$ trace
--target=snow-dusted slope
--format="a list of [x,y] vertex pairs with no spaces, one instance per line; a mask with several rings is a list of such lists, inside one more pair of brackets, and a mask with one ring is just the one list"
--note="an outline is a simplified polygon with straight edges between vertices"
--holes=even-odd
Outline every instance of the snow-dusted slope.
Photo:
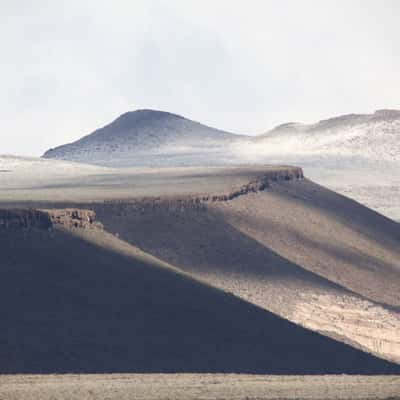
[[351,114],[320,121],[316,124],[308,125],[296,123],[292,123],[281,125],[263,135],[258,138],[260,150],[269,153],[273,151],[283,151],[296,154],[310,154],[317,153],[347,156],[356,156],[381,161],[400,161],[400,110],[379,110],[372,114]]
[[254,163],[262,162],[277,163],[285,163],[302,166],[307,176],[317,182],[354,199],[396,220],[400,220],[400,110],[379,110],[372,114],[351,114],[320,121],[314,124],[289,123],[281,125],[245,144],[235,147],[235,155],[240,155],[244,161]]
[[57,147],[46,152],[43,157],[82,162],[104,166],[123,167],[143,165],[195,165],[208,164],[210,157],[214,160],[214,164],[225,164],[229,159],[224,160],[225,147],[232,142],[240,140],[241,136],[212,128],[171,113],[151,110],[137,110],[137,111],[125,113],[110,124],[73,143]]
[[107,166],[119,167],[153,165],[218,165],[239,162],[258,162],[261,158],[263,163],[276,156],[312,156],[317,159],[330,156],[381,162],[400,162],[400,110],[379,110],[372,114],[351,114],[320,121],[314,124],[289,123],[281,125],[266,133],[257,137],[238,135],[212,128],[171,113],[149,110],[138,110],[123,114],[110,124],[75,142],[48,150],[43,157]]

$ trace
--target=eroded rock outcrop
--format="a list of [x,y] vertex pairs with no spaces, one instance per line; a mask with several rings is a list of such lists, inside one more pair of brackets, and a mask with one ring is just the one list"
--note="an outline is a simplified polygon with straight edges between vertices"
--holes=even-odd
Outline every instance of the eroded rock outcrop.
[[96,220],[96,214],[93,210],[70,208],[63,209],[0,209],[0,230],[10,230],[31,229],[33,228],[47,230],[57,225],[69,228],[98,229],[103,229],[102,224]]
[[301,168],[295,167],[290,167],[277,170],[275,170],[268,172],[244,185],[238,188],[233,190],[227,194],[217,195],[207,197],[203,197],[202,201],[228,201],[240,196],[265,190],[269,187],[272,182],[285,181],[300,180],[304,178],[303,172]]
[[91,210],[83,209],[67,208],[65,209],[52,209],[44,210],[49,216],[53,225],[59,225],[69,228],[98,229],[102,229],[103,228],[102,224],[96,221],[96,213]]

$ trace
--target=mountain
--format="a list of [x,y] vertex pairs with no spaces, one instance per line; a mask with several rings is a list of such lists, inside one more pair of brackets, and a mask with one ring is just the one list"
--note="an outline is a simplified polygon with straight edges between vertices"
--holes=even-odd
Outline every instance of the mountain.
[[224,152],[227,145],[242,138],[242,136],[215,129],[177,115],[166,112],[150,110],[139,110],[131,112],[127,112],[108,125],[75,142],[48,150],[42,157],[51,158],[109,166],[121,167],[143,165],[176,164],[192,164],[197,165],[203,163],[207,164],[211,154],[217,161],[220,157],[222,164],[225,157]]
[[283,124],[256,138],[254,142],[238,146],[236,152],[241,154],[243,159],[247,162],[267,163],[286,163],[303,166],[307,176],[318,183],[358,201],[393,219],[400,221],[400,110],[379,110],[371,114],[350,114],[323,120],[313,124],[291,123]]
[[320,121],[314,124],[289,123],[281,125],[260,136],[258,140],[264,143],[266,147],[270,147],[270,151],[277,147],[291,153],[319,153],[368,158],[380,161],[400,161],[400,110],[378,110],[371,114],[354,114],[344,115]]
[[250,160],[248,152],[256,160],[263,158],[265,163],[266,159],[279,153],[283,156],[306,155],[310,156],[327,155],[368,159],[379,161],[400,161],[400,110],[379,110],[371,114],[350,114],[319,121],[314,124],[288,123],[280,125],[268,132],[257,137],[237,135],[209,127],[174,114],[151,110],[138,110],[123,114],[110,124],[73,143],[64,145],[48,150],[42,157],[60,159],[109,166],[174,165],[217,165]]
[[0,210],[0,242],[2,261],[0,265],[0,313],[2,324],[0,332],[0,373],[28,373],[183,372],[235,372],[285,374],[365,373],[376,374],[400,372],[400,367],[296,325],[234,296],[200,282],[170,265],[122,241],[101,229],[101,225],[94,224],[92,212],[76,209],[41,211],[20,209],[16,210]]

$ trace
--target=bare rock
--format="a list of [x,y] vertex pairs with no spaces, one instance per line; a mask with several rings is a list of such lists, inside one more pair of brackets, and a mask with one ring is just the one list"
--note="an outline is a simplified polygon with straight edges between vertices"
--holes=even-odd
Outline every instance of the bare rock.
[[96,218],[96,214],[93,210],[81,209],[67,208],[65,209],[52,209],[44,210],[49,216],[51,220],[54,225],[60,225],[64,226],[68,228],[97,229],[103,229],[102,224],[95,220]]

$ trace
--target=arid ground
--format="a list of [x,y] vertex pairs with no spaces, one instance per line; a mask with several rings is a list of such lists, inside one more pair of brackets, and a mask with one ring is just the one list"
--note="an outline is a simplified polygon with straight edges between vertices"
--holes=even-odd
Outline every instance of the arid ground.
[[394,400],[400,399],[400,376],[375,377],[367,376],[281,376],[213,374],[143,374],[139,375],[125,374],[114,374],[112,375],[50,375],[44,376],[26,375],[0,376],[0,399],[15,400],[26,399],[49,400],[107,400],[162,400],[166,399],[183,400],[199,399],[206,400],[223,400],[227,399],[236,400],[272,400],[290,399],[297,400],[308,399],[312,400],[323,399],[373,400],[377,399]]

